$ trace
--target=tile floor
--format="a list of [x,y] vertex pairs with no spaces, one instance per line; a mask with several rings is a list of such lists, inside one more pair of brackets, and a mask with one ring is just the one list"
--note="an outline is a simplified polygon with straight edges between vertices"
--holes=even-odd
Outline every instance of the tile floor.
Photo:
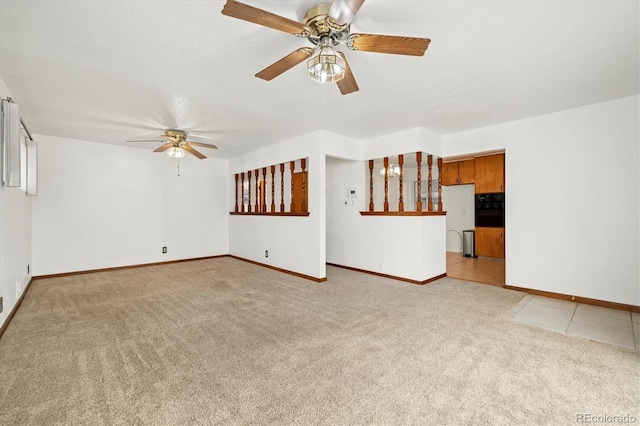
[[577,336],[640,351],[640,314],[619,310],[532,295],[528,295],[510,312],[511,320],[535,325],[570,335]]
[[[532,295],[528,295],[507,315],[512,320],[531,324],[571,335],[616,345],[640,351],[640,314],[579,303]],[[505,259],[485,258],[464,258],[461,253],[447,252],[447,260],[446,269],[448,277],[501,286],[505,285]]]

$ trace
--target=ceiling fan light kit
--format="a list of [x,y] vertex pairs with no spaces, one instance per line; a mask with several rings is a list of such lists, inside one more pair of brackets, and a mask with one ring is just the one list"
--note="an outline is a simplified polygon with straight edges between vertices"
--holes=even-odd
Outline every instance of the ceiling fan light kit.
[[172,146],[166,152],[169,157],[176,158],[182,158],[186,155],[184,150],[180,147]]
[[431,39],[371,34],[350,34],[350,24],[365,0],[335,0],[331,3],[318,4],[306,11],[303,24],[234,0],[228,0],[222,10],[222,14],[285,32],[300,37],[307,38],[316,48],[300,48],[259,72],[255,76],[268,81],[285,72],[307,59],[308,76],[316,82],[327,83],[335,82],[343,95],[349,94],[359,90],[348,63],[343,53],[333,48],[342,43],[352,50],[418,56],[423,56]]
[[390,179],[391,178],[399,177],[400,175],[400,168],[399,166],[395,166],[391,164],[386,168],[384,167],[380,169],[380,176],[384,178],[386,174]]
[[340,81],[345,77],[346,65],[346,61],[342,55],[338,55],[333,48],[329,37],[325,37],[321,42],[321,46],[316,49],[308,61],[308,75],[312,80],[323,83],[332,83]]
[[192,147],[195,146],[213,149],[218,149],[215,145],[191,141],[187,140],[187,132],[185,131],[174,129],[166,129],[164,132],[164,139],[160,140],[132,140],[126,142],[163,142],[165,143],[153,151],[156,152],[166,152],[169,157],[176,158],[181,158],[185,157],[187,153],[191,154],[200,159],[204,159],[207,157]]

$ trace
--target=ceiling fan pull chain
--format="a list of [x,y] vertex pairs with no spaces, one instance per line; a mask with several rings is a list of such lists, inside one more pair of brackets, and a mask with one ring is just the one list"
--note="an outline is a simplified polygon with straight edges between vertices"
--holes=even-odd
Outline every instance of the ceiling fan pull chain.
[[177,176],[180,177],[180,162],[179,164],[180,160],[178,158],[177,161]]

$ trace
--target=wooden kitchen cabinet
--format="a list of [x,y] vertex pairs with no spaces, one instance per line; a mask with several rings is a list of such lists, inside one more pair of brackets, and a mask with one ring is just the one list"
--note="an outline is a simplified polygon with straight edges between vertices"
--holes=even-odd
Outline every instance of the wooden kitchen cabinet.
[[441,171],[442,171],[442,177],[441,181],[442,185],[453,185],[457,184],[458,176],[458,162],[450,162],[448,163],[443,163]]
[[472,184],[475,182],[475,160],[464,160],[462,161],[458,161],[446,163],[443,163],[442,168],[442,185]]
[[505,258],[505,228],[481,227],[475,227],[475,247],[477,256],[500,258]]
[[459,184],[471,184],[475,183],[475,159],[470,160],[458,161],[459,169]]
[[504,154],[496,154],[475,158],[475,193],[492,193],[505,192],[504,169],[505,171]]

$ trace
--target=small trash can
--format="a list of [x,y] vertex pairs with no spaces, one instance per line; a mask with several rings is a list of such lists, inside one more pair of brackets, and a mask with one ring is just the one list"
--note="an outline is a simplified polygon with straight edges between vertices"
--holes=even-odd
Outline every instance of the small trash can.
[[463,244],[463,257],[469,257],[476,258],[475,249],[475,230],[463,230],[462,236]]

